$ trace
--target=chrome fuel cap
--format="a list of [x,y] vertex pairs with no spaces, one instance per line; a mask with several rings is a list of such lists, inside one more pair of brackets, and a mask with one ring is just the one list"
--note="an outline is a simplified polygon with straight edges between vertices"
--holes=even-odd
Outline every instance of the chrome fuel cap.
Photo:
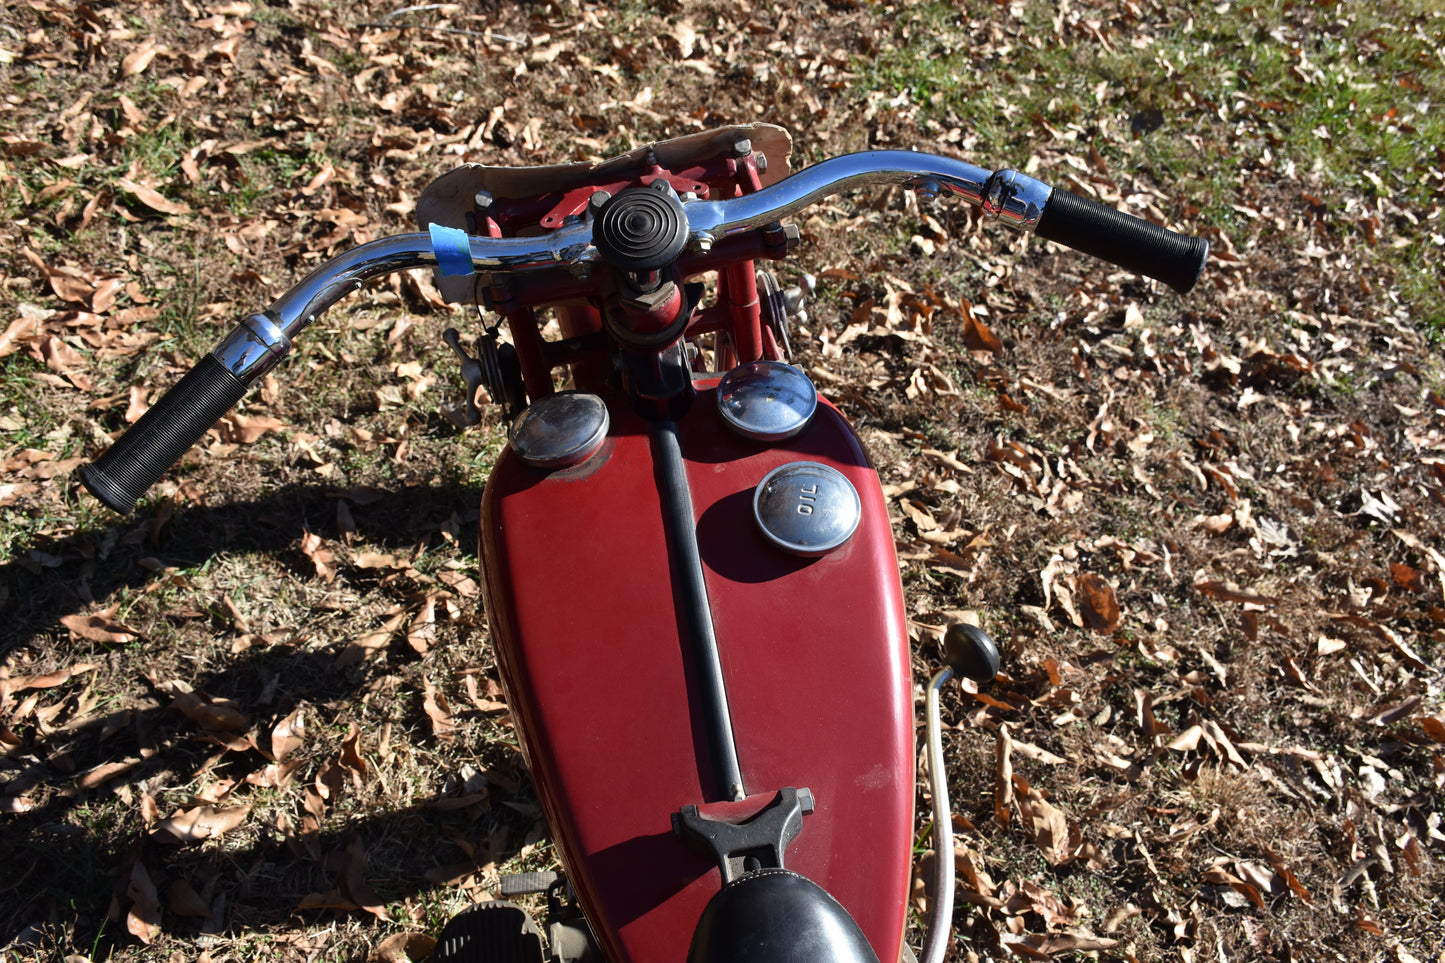
[[809,424],[817,408],[817,390],[807,375],[797,368],[782,362],[763,360],[739,365],[728,372],[719,383],[717,391],[718,410],[726,423],[739,434],[758,441],[776,441],[792,437]]
[[804,557],[816,557],[830,552],[846,543],[856,530],[861,518],[861,502],[855,488],[842,473],[828,466],[814,462],[800,461],[781,466],[768,473],[756,488],[753,503],[755,519],[764,536],[782,550]]
[[599,449],[606,437],[609,425],[609,416],[605,403],[596,395],[578,392],[562,392],[545,397],[525,409],[514,422],[510,434],[511,446],[521,460],[532,468],[555,469],[570,467],[584,461]]

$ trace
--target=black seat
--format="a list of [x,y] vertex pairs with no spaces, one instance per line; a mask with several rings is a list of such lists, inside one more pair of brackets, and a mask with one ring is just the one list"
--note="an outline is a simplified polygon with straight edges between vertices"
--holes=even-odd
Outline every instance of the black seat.
[[785,869],[768,868],[751,872],[728,883],[708,903],[697,925],[688,955],[688,963],[869,963],[878,963],[878,958],[859,927],[842,905],[820,886],[802,875]]

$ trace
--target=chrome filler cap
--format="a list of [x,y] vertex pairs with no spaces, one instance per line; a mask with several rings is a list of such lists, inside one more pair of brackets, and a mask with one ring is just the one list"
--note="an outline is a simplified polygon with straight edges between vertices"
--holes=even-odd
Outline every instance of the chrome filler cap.
[[770,472],[756,488],[753,502],[754,516],[763,535],[784,551],[804,557],[821,556],[845,544],[855,532],[861,519],[861,502],[855,488],[841,472],[820,463],[801,461],[786,464]]
[[541,399],[524,410],[514,422],[510,434],[511,446],[521,460],[531,467],[542,469],[558,469],[573,466],[585,460],[599,449],[606,437],[609,425],[609,416],[605,403],[596,395],[578,392],[561,392]]
[[722,378],[717,389],[718,410],[729,427],[745,437],[766,442],[782,440],[794,436],[809,424],[817,407],[817,391],[808,376],[797,368],[779,361],[761,360],[736,366]]

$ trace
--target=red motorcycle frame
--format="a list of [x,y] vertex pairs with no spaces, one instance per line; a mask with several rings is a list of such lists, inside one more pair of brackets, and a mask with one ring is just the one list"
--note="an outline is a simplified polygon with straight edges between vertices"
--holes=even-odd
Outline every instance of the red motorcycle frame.
[[[319,268],[269,308],[247,319],[81,477],[106,504],[123,511],[282,355],[307,322],[367,278],[419,264],[437,265],[445,298],[490,309],[506,322],[510,343],[485,324],[472,358],[454,330],[446,338],[462,359],[470,421],[481,388],[516,421],[483,495],[480,538],[492,640],[530,768],[585,925],[560,913],[551,938],[554,959],[743,961],[806,958],[896,961],[903,957],[914,832],[914,714],[904,606],[887,509],[876,473],[846,420],[788,361],[788,331],[805,298],[757,264],[786,257],[799,236],[782,218],[835,191],[877,182],[958,196],[1007,221],[1187,289],[1198,275],[1208,247],[1010,172],[990,172],[948,159],[890,151],[835,159],[788,177],[786,132],[758,124],[666,141],[600,164],[517,170],[469,166],[444,174],[422,194],[417,217],[428,233],[374,241]],[[485,939],[502,939],[512,959],[540,959],[540,943],[525,932],[489,936],[479,916],[439,946],[439,959],[462,959]],[[991,679],[998,656],[975,629],[950,632],[951,666],[934,678],[930,699],[952,671]],[[942,858],[924,959],[936,963],[946,949],[953,860]],[[930,742],[936,849],[951,854],[946,788],[936,732]]]

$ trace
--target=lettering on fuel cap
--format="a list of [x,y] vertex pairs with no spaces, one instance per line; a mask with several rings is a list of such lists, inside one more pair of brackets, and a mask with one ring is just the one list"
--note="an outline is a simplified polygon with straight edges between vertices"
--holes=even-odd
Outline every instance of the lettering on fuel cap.
[[768,473],[756,488],[753,501],[754,517],[763,535],[779,548],[794,555],[813,557],[824,555],[844,545],[854,534],[861,519],[861,502],[857,491],[842,473],[826,465],[808,461],[799,461],[783,465]]

